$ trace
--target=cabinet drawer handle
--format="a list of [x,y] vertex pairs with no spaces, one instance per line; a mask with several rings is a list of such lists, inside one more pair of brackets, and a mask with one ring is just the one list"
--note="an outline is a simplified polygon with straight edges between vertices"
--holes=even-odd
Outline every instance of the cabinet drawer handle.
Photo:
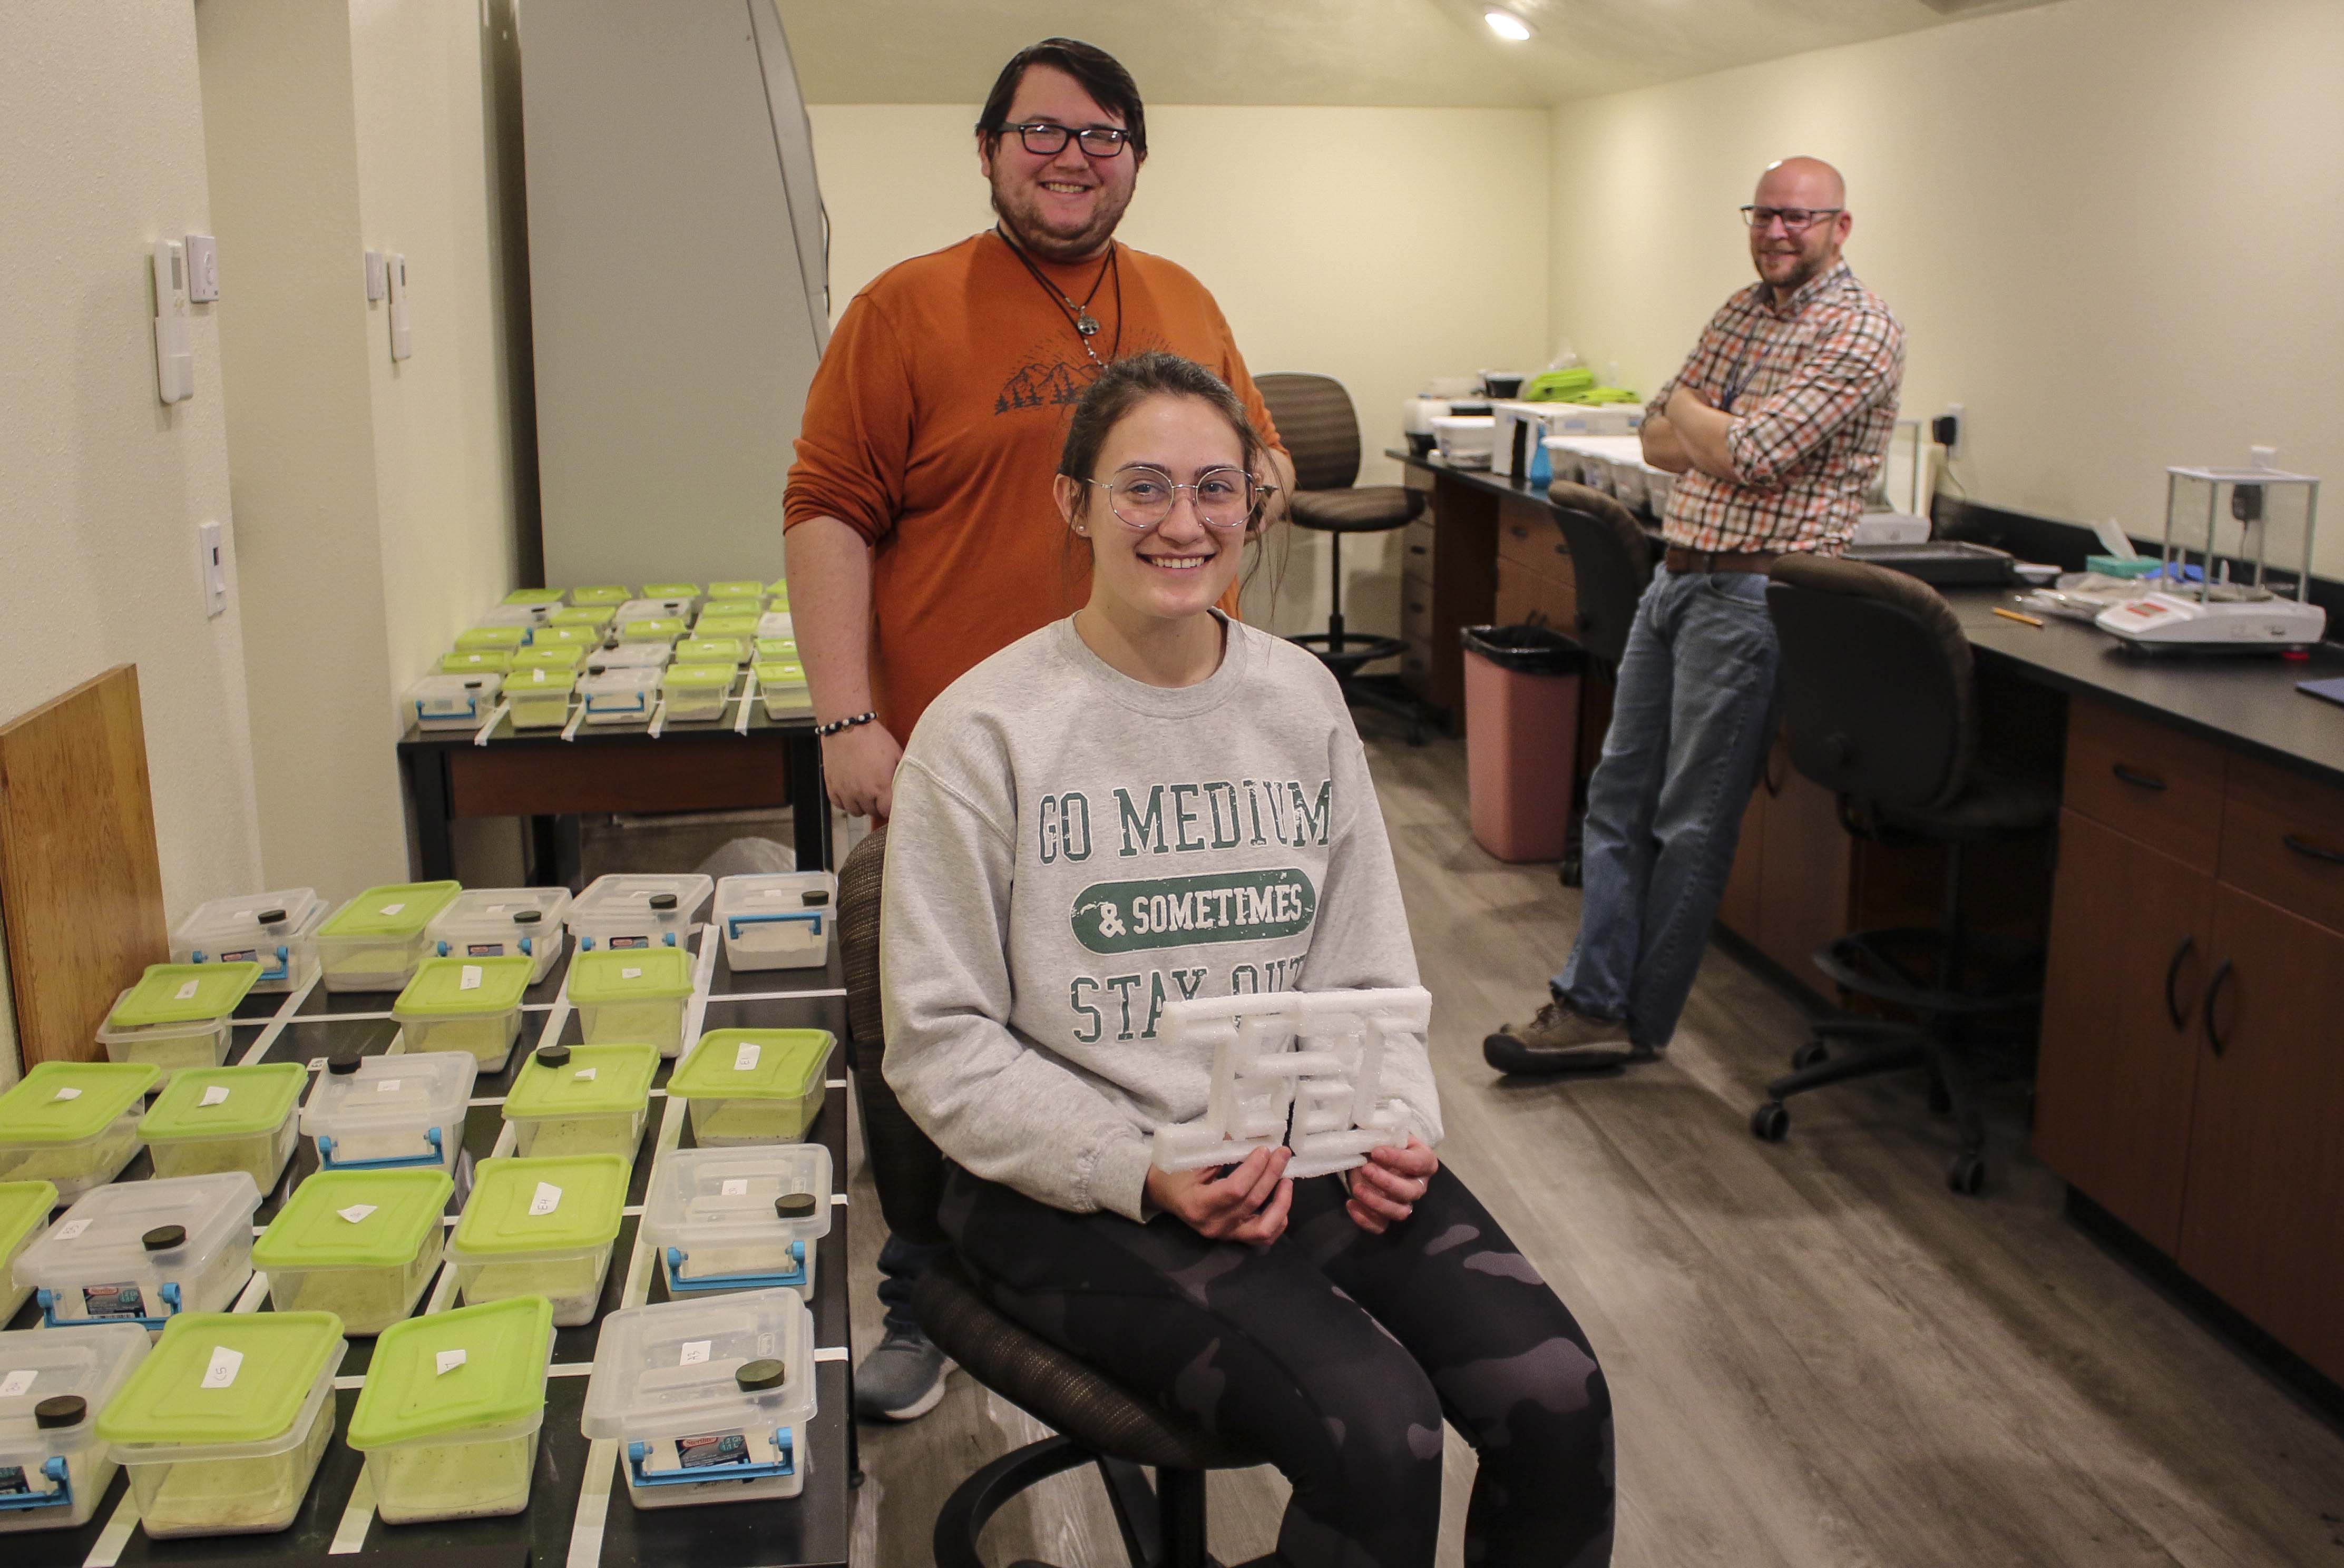
[[2344,851],[2313,843],[2296,834],[2290,833],[2281,836],[2286,847],[2300,856],[2332,864],[2344,865]]
[[2232,973],[2232,961],[2226,958],[2218,966],[2204,995],[2203,1014],[2206,1031],[2210,1047],[2218,1058],[2226,1053],[2227,1043],[2217,1029],[2215,1014],[2217,998]]
[[2163,791],[2168,787],[2165,779],[2156,775],[2135,769],[2122,763],[2114,763],[2111,771],[2119,780],[2137,787],[2156,791]]
[[2171,959],[2165,980],[2165,1000],[2170,1021],[2177,1031],[2184,1030],[2187,1022],[2186,1011],[2176,999],[2175,988],[2181,967],[2194,948],[2194,937],[2185,934]]

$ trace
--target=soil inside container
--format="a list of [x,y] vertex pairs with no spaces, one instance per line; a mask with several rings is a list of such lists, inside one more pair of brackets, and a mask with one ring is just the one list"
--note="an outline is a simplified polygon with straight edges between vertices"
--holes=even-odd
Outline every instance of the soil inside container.
[[138,1148],[135,1116],[119,1117],[98,1137],[82,1143],[65,1145],[20,1145],[0,1150],[0,1181],[47,1180],[58,1187],[61,1201],[76,1196],[85,1189],[108,1181],[130,1161]]
[[399,1523],[510,1515],[527,1508],[539,1437],[535,1431],[520,1436],[487,1442],[455,1442],[379,1450],[367,1454],[367,1464],[375,1480],[378,1512],[386,1523]]
[[[251,1533],[278,1531],[290,1525],[332,1436],[334,1423],[327,1408],[320,1406],[302,1443],[286,1452],[260,1458],[184,1462],[172,1464],[134,1467],[141,1524],[153,1536]],[[145,1479],[156,1469],[162,1473],[157,1480]]]

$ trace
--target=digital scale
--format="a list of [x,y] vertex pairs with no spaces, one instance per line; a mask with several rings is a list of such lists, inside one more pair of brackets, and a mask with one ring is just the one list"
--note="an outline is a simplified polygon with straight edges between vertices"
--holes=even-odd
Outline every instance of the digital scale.
[[[2308,601],[2319,479],[2276,469],[2270,448],[2255,448],[2253,465],[2243,468],[2171,467],[2160,581],[2168,586],[2099,613],[2094,623],[2136,651],[2241,651],[2297,648],[2318,644],[2326,630],[2326,611]],[[2283,568],[2277,582],[2267,581],[2270,531],[2274,525],[2300,531],[2301,557],[2288,594]],[[2204,572],[2195,586],[2181,583],[2186,556],[2198,548]],[[2236,550],[2224,553],[2218,536],[2226,518],[2237,525]],[[2177,545],[2177,534],[2197,528],[2202,517],[2203,546]],[[2252,581],[2232,580],[2232,561],[2252,565]]]

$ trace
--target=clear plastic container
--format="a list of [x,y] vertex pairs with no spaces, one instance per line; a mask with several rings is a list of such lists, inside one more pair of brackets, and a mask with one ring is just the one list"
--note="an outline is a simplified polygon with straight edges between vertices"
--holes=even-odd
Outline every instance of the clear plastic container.
[[797,1141],[804,1137],[824,1101],[826,1068],[835,1042],[831,1032],[815,1030],[721,1030],[705,1033],[671,1076],[668,1093],[687,1100],[694,1141],[703,1148]]
[[619,625],[631,619],[666,618],[689,619],[696,605],[696,598],[691,595],[656,595],[647,592],[621,603],[614,610],[614,619]]
[[591,607],[614,610],[634,597],[631,589],[623,585],[591,585],[569,589],[570,603],[573,608]]
[[712,604],[727,601],[753,599],[762,602],[767,592],[765,585],[758,579],[720,579],[711,583],[708,588],[708,597]]
[[251,1276],[252,1214],[260,1201],[260,1191],[248,1173],[237,1171],[109,1184],[84,1194],[15,1261],[16,1277],[33,1288],[46,1327],[103,1322],[128,1322],[156,1331],[183,1313],[227,1311]]
[[59,1201],[67,1202],[111,1181],[138,1152],[137,1129],[146,1094],[161,1075],[152,1063],[43,1062],[36,1064],[0,1099],[0,1181],[45,1181],[54,1185]]
[[380,1518],[392,1524],[507,1515],[526,1510],[545,1407],[545,1386],[553,1338],[551,1304],[544,1296],[532,1294],[412,1319],[381,1332],[346,1434],[349,1446],[363,1454]]
[[755,633],[758,638],[783,638],[794,639],[795,635],[793,618],[783,599],[767,610],[760,618]]
[[764,603],[762,592],[753,595],[719,598],[712,595],[701,609],[699,619],[703,620],[711,618],[730,619],[746,617],[752,620],[764,613]]
[[441,675],[469,676],[504,675],[510,669],[513,653],[503,649],[454,650],[441,656],[437,668]]
[[0,1182],[0,1325],[11,1321],[30,1295],[30,1286],[15,1283],[13,1263],[23,1250],[46,1231],[50,1214],[59,1201],[55,1184],[45,1181]]
[[571,706],[571,697],[579,681],[571,670],[539,667],[512,672],[504,689],[512,725],[517,729],[558,729],[568,722]]
[[812,1459],[805,1433],[817,1411],[811,1321],[806,1304],[793,1290],[777,1289],[633,1308],[611,1313],[601,1328],[581,1426],[585,1436],[619,1442],[631,1503],[641,1509],[796,1496]]
[[765,589],[769,603],[769,609],[787,610],[789,607],[789,586],[785,577],[768,583]]
[[836,897],[835,877],[826,871],[732,875],[719,881],[714,897],[712,923],[722,932],[726,961],[735,972],[815,967],[827,963]]
[[802,662],[797,641],[793,636],[768,636],[760,634],[753,640],[754,658],[759,661],[770,660],[793,663]]
[[496,706],[503,678],[493,670],[476,673],[440,673],[425,676],[409,689],[406,699],[411,717],[420,731],[477,730]]
[[367,890],[340,908],[318,929],[318,942],[325,989],[329,992],[396,990],[404,987],[429,950],[425,934],[431,921],[460,891],[460,883],[448,881],[379,886]]
[[598,878],[577,897],[567,923],[579,938],[581,953],[601,948],[682,947],[697,926],[699,914],[713,889],[712,879],[702,874],[611,874]]
[[[552,672],[575,673],[583,663],[587,650],[596,644],[591,635],[566,637],[554,634],[554,628],[541,632],[532,645],[515,653],[510,661],[510,671],[519,672],[541,668]],[[504,696],[517,701],[519,694],[510,689],[513,682],[509,680]]]
[[177,1318],[99,1416],[96,1430],[115,1462],[127,1468],[140,1526],[157,1538],[271,1533],[291,1524],[333,1435],[332,1382],[347,1347],[338,1318],[323,1312],[196,1313]]
[[704,639],[731,639],[752,640],[756,635],[762,618],[754,611],[747,613],[703,613],[693,625],[693,638]]
[[662,1154],[652,1171],[642,1218],[642,1233],[656,1248],[670,1295],[678,1299],[750,1290],[789,1287],[811,1302],[815,1277],[816,1243],[832,1227],[832,1166],[829,1150],[821,1144],[794,1143],[756,1147],[675,1149]]
[[678,664],[738,666],[748,661],[749,640],[732,637],[705,638],[696,636],[681,640],[674,648],[673,658]]
[[649,1092],[661,1059],[656,1046],[646,1043],[556,1044],[541,1047],[522,1061],[502,1106],[503,1117],[514,1126],[517,1153],[524,1157],[594,1153],[614,1153],[632,1162],[647,1118]]
[[590,1043],[650,1043],[670,1060],[681,1054],[684,1020],[692,986],[692,960],[681,947],[583,950],[572,961],[566,980],[568,999],[579,1015],[583,1039]]
[[461,1144],[470,1096],[480,1064],[470,1051],[429,1054],[338,1055],[330,1060],[313,1088],[300,1119],[300,1132],[315,1141],[322,1171],[431,1168],[451,1174]]
[[0,1533],[78,1527],[87,1523],[109,1488],[117,1467],[96,1432],[96,1418],[150,1352],[149,1335],[132,1324],[98,1324],[0,1336]]
[[614,617],[617,606],[613,605],[574,605],[551,613],[545,629],[573,628],[595,634],[594,640],[600,640],[600,634],[609,627]]
[[650,668],[654,670],[662,669],[672,660],[672,645],[657,641],[620,644],[600,648],[589,655],[586,665],[589,673],[595,673],[599,669]]
[[300,888],[210,900],[186,916],[173,934],[171,954],[173,963],[256,962],[261,967],[252,990],[271,993],[291,992],[308,984],[318,967],[316,935],[329,910],[313,889]]
[[689,614],[702,597],[699,586],[695,583],[682,581],[647,582],[640,597],[641,600],[673,603],[679,607],[673,613]]
[[122,992],[95,1038],[114,1062],[149,1062],[161,1070],[163,1085],[182,1069],[222,1064],[230,1050],[232,1015],[263,972],[258,961],[151,965],[137,982]]
[[157,1177],[177,1177],[242,1171],[251,1176],[258,1189],[266,1192],[275,1186],[296,1146],[298,1103],[308,1082],[308,1070],[298,1061],[185,1070],[165,1087],[139,1124],[138,1136],[148,1149]]
[[794,659],[760,659],[753,668],[759,685],[759,693],[769,719],[803,718],[812,712],[813,701],[802,663]]
[[375,1335],[409,1316],[441,1261],[446,1231],[441,1220],[454,1184],[446,1172],[435,1167],[400,1170],[344,1170],[316,1172],[304,1181],[252,1247],[253,1265],[268,1276],[270,1304],[278,1312],[332,1312],[350,1336]]
[[458,1288],[467,1304],[481,1304],[518,1296],[541,1295],[551,1300],[554,1325],[571,1328],[592,1321],[621,1223],[631,1162],[615,1154],[528,1158],[491,1158],[479,1162],[474,1188],[448,1246],[449,1261],[456,1269]]
[[695,664],[675,663],[666,668],[662,683],[662,692],[670,722],[698,722],[722,719],[727,712],[732,687],[737,669],[733,664]]
[[520,1033],[525,995],[531,981],[534,960],[524,955],[497,958],[426,958],[391,1008],[404,1036],[403,1050],[421,1053],[470,1052],[487,1073],[501,1070]]
[[454,642],[454,652],[500,650],[508,655],[529,643],[530,629],[536,623],[534,618],[529,618],[526,624],[487,624],[476,626],[459,633]]
[[665,644],[652,644],[661,651],[660,664],[614,665],[599,660],[589,667],[589,673],[577,684],[588,725],[600,725],[648,722],[656,701],[665,654]]
[[436,957],[479,958],[529,956],[532,960],[530,984],[543,980],[566,944],[564,921],[572,900],[567,888],[469,889],[451,900],[432,921],[426,934]]
[[564,589],[551,588],[520,588],[509,592],[500,602],[504,608],[526,608],[541,620],[553,610],[564,606],[566,596]]

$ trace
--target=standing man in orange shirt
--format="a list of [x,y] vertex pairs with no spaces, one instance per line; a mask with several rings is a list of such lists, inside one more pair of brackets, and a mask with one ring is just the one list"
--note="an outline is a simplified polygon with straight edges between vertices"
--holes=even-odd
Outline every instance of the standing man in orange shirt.
[[[1147,152],[1144,108],[1133,78],[1110,55],[1079,41],[1051,37],[1015,55],[999,75],[976,126],[976,152],[998,221],[993,229],[883,272],[844,310],[811,385],[783,507],[792,609],[823,741],[830,800],[850,815],[888,816],[902,744],[935,697],[984,658],[1081,606],[1090,574],[1072,562],[1051,487],[1070,407],[1107,362],[1147,349],[1167,349],[1210,367],[1235,390],[1267,442],[1280,500],[1290,490],[1292,469],[1222,314],[1207,291],[1184,268],[1113,240]],[[857,1412],[882,1419],[914,1420],[938,1402],[950,1366],[919,1330],[909,1294],[934,1251],[890,1238],[879,1257],[887,1332],[856,1373]]]

